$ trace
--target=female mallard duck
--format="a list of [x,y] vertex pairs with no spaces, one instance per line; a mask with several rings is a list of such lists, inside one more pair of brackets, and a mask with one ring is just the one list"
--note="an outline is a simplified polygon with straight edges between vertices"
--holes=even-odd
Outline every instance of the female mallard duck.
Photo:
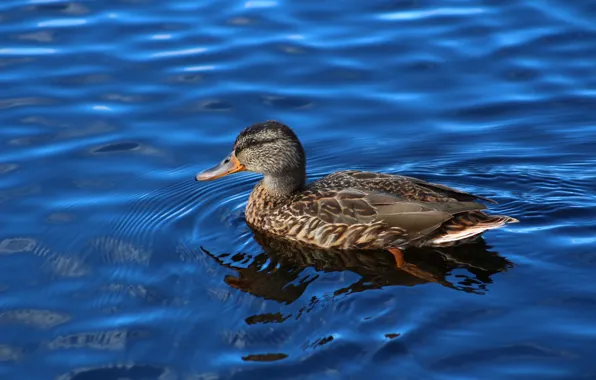
[[419,179],[395,175],[358,171],[343,171],[334,173],[306,185],[306,166],[304,149],[294,132],[287,126],[275,121],[251,125],[238,135],[231,154],[216,166],[200,173],[195,178],[200,181],[212,180],[235,172],[250,171],[263,174],[264,178],[255,186],[249,198],[245,213],[247,222],[253,229],[279,237],[328,249],[385,249],[395,254],[402,248],[410,246],[441,246],[452,245],[475,238],[487,230],[497,228],[517,220],[508,216],[490,215],[480,212],[487,207],[475,200],[493,201],[441,185],[429,183]]

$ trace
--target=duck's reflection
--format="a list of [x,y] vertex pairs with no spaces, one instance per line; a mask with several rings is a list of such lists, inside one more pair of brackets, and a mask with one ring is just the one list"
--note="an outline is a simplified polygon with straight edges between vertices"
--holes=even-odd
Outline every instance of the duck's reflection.
[[[318,276],[303,273],[309,266],[321,272],[351,271],[361,276],[360,280],[347,287],[336,290],[333,295],[352,293],[389,286],[411,286],[433,282],[457,290],[481,294],[485,293],[493,275],[511,268],[512,263],[497,253],[492,251],[482,238],[464,245],[445,248],[414,248],[403,251],[403,260],[398,260],[389,251],[332,251],[319,249],[281,240],[255,232],[253,237],[265,251],[250,260],[250,256],[243,254],[230,255],[226,254],[217,256],[203,249],[208,254],[223,266],[233,269],[238,275],[226,275],[225,282],[232,287],[259,297],[289,304],[297,300],[305,290]],[[238,267],[247,262],[251,262],[245,267]],[[459,269],[463,269],[456,274],[452,273]]]

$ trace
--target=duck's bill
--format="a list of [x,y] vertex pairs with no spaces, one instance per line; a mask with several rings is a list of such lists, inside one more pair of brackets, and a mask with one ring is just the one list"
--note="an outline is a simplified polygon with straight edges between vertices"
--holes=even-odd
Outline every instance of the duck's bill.
[[238,172],[245,171],[246,169],[237,159],[233,152],[217,165],[213,167],[203,171],[196,175],[196,181],[203,181],[214,180],[230,174]]

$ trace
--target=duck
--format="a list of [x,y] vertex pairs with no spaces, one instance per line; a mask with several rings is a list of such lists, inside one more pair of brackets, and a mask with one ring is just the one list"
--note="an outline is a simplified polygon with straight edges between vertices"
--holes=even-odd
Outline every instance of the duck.
[[487,214],[485,203],[497,203],[491,199],[420,179],[396,174],[354,170],[337,171],[307,184],[305,150],[295,132],[288,126],[275,119],[250,125],[239,133],[229,154],[218,164],[195,175],[196,181],[209,181],[243,171],[258,173],[262,176],[251,192],[244,212],[246,222],[252,230],[277,238],[328,250],[387,250],[393,254],[398,265],[403,264],[403,250],[412,247],[440,247],[453,246],[474,240],[487,231],[519,221],[511,216]]

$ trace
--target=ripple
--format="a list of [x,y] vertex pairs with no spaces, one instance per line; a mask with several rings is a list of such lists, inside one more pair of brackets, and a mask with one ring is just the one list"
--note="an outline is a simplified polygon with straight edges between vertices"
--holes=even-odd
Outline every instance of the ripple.
[[287,97],[283,96],[263,96],[263,102],[268,105],[278,108],[293,108],[300,109],[310,107],[313,103],[309,100],[304,99]]
[[20,47],[16,48],[8,48],[0,49],[0,56],[4,55],[11,56],[17,55],[26,56],[46,55],[59,53],[60,51],[58,49],[50,48],[35,48]]
[[41,28],[46,27],[70,27],[84,25],[88,23],[88,20],[84,19],[54,19],[56,20],[51,20],[43,22],[38,23],[37,26]]
[[207,111],[228,111],[232,110],[232,105],[224,101],[220,100],[207,100],[202,102],[196,107],[199,109]]
[[138,380],[150,378],[153,379],[166,379],[176,375],[169,369],[150,365],[136,364],[128,365],[118,364],[95,367],[80,368],[57,377],[57,380],[80,380],[97,378],[108,379],[117,379],[128,378],[132,380]]
[[[248,194],[249,190],[248,186],[249,182],[233,178],[218,184],[209,183],[203,187],[191,177],[191,179],[181,182],[142,196],[131,208],[114,229],[114,234],[118,236],[127,236],[133,240],[144,241],[150,241],[152,236],[183,218],[195,214],[201,216],[193,223],[198,224],[202,223],[202,217],[209,218],[213,215],[221,215],[224,220],[235,215],[237,206],[228,209],[230,202]],[[200,229],[193,229],[193,233],[200,232],[202,241],[211,240],[209,234]],[[237,187],[247,187],[247,189],[236,195]],[[213,191],[216,187],[219,191]]]
[[95,332],[79,333],[61,336],[47,343],[46,347],[50,350],[77,349],[84,348],[103,350],[114,350],[118,351],[123,350],[129,345],[131,340],[134,340],[145,334],[139,331],[121,330],[108,330],[110,331]]
[[388,20],[422,20],[428,18],[433,18],[443,16],[463,16],[481,14],[486,13],[488,9],[482,8],[463,8],[441,8],[417,11],[403,11],[392,13],[387,13],[380,16],[381,19]]
[[71,319],[71,317],[67,315],[49,310],[25,309],[20,309],[16,310],[5,310],[0,313],[0,324],[11,323],[29,325],[41,329],[49,329],[65,323]]
[[434,367],[440,370],[453,369],[454,367],[465,366],[472,364],[477,365],[480,363],[488,361],[493,362],[495,358],[499,359],[509,357],[522,357],[526,358],[530,357],[543,358],[554,358],[567,356],[563,353],[556,352],[542,347],[537,347],[529,345],[518,345],[516,346],[504,347],[496,349],[487,350],[474,353],[455,356],[445,358],[433,364]]
[[54,37],[52,32],[46,31],[38,31],[40,32],[29,33],[18,35],[14,37],[23,40],[31,40],[42,43],[50,42],[54,41]]
[[122,142],[118,143],[115,143],[103,146],[94,150],[93,153],[108,153],[126,151],[130,151],[138,149],[140,146],[140,144],[135,142]]
[[23,356],[23,350],[20,348],[14,347],[7,345],[0,344],[0,362],[5,362],[9,361],[16,362],[22,360]]
[[7,109],[17,107],[29,106],[40,105],[53,104],[56,102],[52,99],[36,98],[32,97],[30,98],[22,98],[4,99],[0,100],[0,109]]
[[83,4],[75,2],[48,1],[47,1],[40,1],[39,3],[32,6],[31,9],[36,11],[43,12],[57,12],[69,14],[76,14],[76,15],[89,13],[90,10]]
[[205,52],[208,49],[199,47],[197,48],[184,49],[175,51],[169,51],[153,53],[152,56],[155,57],[171,57],[180,56],[193,55]]
[[6,174],[18,169],[19,167],[20,166],[16,164],[4,163],[0,163],[0,174]]
[[0,243],[0,253],[5,254],[10,254],[24,252],[29,252],[33,250],[37,243],[35,239],[29,238],[11,238],[7,239],[3,239]]
[[278,6],[278,2],[277,1],[267,0],[252,0],[244,3],[244,7],[247,8],[269,8]]

